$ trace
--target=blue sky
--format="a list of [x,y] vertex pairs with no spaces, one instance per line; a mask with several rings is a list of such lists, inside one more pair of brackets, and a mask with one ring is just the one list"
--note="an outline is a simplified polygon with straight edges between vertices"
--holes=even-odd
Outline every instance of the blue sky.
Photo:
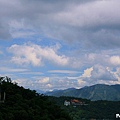
[[85,0],[87,1],[79,0],[66,0],[62,1],[50,0],[0,0],[0,17],[1,15],[0,24],[0,76],[9,76],[14,81],[18,83],[18,85],[23,86],[26,88],[35,89],[39,89],[44,91],[56,89],[64,89],[73,87],[78,88],[95,84],[120,84],[120,13],[119,15],[120,7],[120,0]]

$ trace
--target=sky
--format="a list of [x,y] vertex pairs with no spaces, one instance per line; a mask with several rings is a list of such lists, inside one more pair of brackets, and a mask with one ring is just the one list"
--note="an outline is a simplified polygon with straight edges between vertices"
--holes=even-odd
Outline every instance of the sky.
[[0,0],[0,76],[6,76],[10,77],[13,81],[26,88],[45,91],[57,89],[75,88],[79,88],[96,84],[120,84],[120,13],[120,0],[55,0]]

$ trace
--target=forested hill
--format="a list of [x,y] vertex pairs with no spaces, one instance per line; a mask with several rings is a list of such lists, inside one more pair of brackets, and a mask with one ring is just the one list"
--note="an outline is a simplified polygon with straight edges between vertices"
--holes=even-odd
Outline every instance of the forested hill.
[[84,98],[92,100],[106,100],[115,101],[119,101],[120,99],[120,85],[110,85],[100,84],[96,84],[98,85],[94,85],[92,86],[86,87],[79,89],[71,88],[73,89],[60,90],[51,92],[47,92],[46,95],[55,96],[57,97],[62,96],[69,96],[81,98]]
[[11,79],[7,77],[0,77],[0,120],[71,120],[71,119],[67,113],[58,106],[52,101],[48,100],[48,97],[45,96],[37,93],[33,90],[32,92],[30,89],[26,89],[17,85],[16,83],[12,83]]

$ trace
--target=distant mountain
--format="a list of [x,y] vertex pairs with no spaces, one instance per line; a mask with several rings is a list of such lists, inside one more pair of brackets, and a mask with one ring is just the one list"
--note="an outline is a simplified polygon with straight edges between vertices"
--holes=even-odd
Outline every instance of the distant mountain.
[[36,92],[42,94],[46,93],[45,92],[41,90],[37,89],[36,88]]
[[119,101],[120,99],[120,86],[119,84],[115,85],[110,85],[100,84],[96,84],[96,85],[84,87],[80,89],[78,89],[72,88],[64,90],[59,90],[51,92],[44,93],[46,94],[46,95],[59,97],[60,96],[69,96],[73,97],[84,98],[89,99],[94,101],[97,100],[104,100]]
[[45,95],[52,96],[57,96],[55,97],[64,96],[75,96],[73,95],[75,94],[71,95],[74,90],[77,90],[74,88],[69,88],[65,90],[53,90],[52,92],[48,92],[44,93]]

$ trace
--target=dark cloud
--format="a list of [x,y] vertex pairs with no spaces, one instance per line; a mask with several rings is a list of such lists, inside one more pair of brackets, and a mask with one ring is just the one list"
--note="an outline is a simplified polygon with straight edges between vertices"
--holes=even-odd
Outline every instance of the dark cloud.
[[8,29],[6,25],[6,27],[1,25],[0,26],[0,39],[5,40],[12,38],[11,37],[10,32],[9,34],[9,29]]
[[[0,1],[0,5],[1,9],[0,13],[1,19],[0,24],[0,38],[3,39],[8,39],[8,38],[16,36],[16,37],[20,37],[21,33],[25,33],[25,36],[30,35],[29,31],[36,31],[38,32],[33,35],[41,34],[50,38],[54,38],[55,39],[60,40],[70,46],[75,46],[79,47],[77,49],[83,50],[90,49],[88,50],[104,49],[119,48],[120,44],[120,37],[119,32],[120,32],[119,28],[120,24],[120,15],[118,14],[120,2],[118,0],[104,1],[89,0],[85,1],[81,0],[81,1],[77,0],[73,1],[73,0],[68,1],[66,0],[62,1],[48,0],[50,1],[44,0],[35,0],[37,1],[31,0],[19,0],[15,1],[15,0],[10,1],[4,0],[6,1]],[[19,26],[15,25],[17,24],[10,24],[14,22],[19,24]],[[20,29],[21,25],[24,28]]]

